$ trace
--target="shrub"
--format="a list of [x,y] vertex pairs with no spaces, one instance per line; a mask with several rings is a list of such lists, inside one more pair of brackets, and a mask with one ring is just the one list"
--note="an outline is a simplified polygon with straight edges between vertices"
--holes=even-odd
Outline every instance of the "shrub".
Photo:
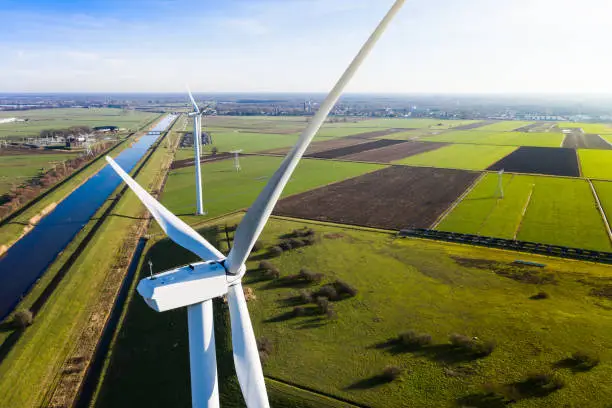
[[33,323],[33,315],[31,311],[26,309],[23,309],[16,312],[13,319],[14,324],[19,328],[25,328]]
[[572,359],[575,364],[575,368],[580,370],[587,371],[593,368],[599,364],[600,360],[597,356],[587,352],[579,351],[572,354]]
[[301,269],[298,275],[299,278],[312,283],[317,283],[321,281],[323,279],[324,275],[320,273],[316,273],[309,270],[305,268],[304,268],[302,269]]
[[276,269],[275,265],[268,261],[261,261],[259,264],[259,269],[262,270],[271,270]]
[[477,357],[482,357],[490,355],[494,351],[495,343],[490,341],[484,341],[480,339],[454,333],[449,336],[450,343],[455,347],[465,352],[473,355]]
[[299,248],[305,246],[304,242],[300,239],[296,238],[292,238],[288,240],[292,248]]
[[284,240],[280,242],[278,246],[284,250],[287,251],[292,249],[293,248],[291,242],[288,240]]
[[299,238],[302,242],[304,246],[310,246],[315,244],[316,242],[316,237],[314,236],[307,236],[305,237]]
[[324,297],[330,300],[335,300],[338,298],[338,294],[335,288],[331,285],[326,285],[322,287],[317,291],[316,295],[320,297]]
[[306,314],[306,310],[304,307],[300,306],[296,306],[293,310],[293,315],[296,317],[304,316]]
[[307,290],[301,290],[299,295],[300,299],[302,302],[307,304],[312,302],[313,300],[313,296],[311,292]]
[[326,314],[330,308],[330,304],[328,299],[324,297],[317,297],[316,302],[317,305],[321,314]]
[[333,284],[336,290],[339,295],[347,295],[351,297],[354,297],[357,293],[357,289],[345,282],[340,280],[336,280]]
[[337,314],[333,308],[329,307],[326,313],[327,318],[331,320],[335,319],[337,318]]
[[283,249],[279,246],[274,246],[269,249],[269,256],[274,257],[278,257],[282,255],[283,251]]
[[260,337],[257,341],[257,346],[259,351],[270,355],[273,349],[273,345],[271,340],[265,337]]
[[396,366],[388,366],[383,370],[382,377],[387,381],[393,381],[400,377],[402,373],[402,369],[400,367]]
[[530,297],[530,299],[536,300],[547,299],[550,297],[549,294],[543,291],[541,291],[536,294]]
[[278,269],[274,268],[270,269],[265,270],[264,275],[265,278],[270,279],[276,279],[280,278],[280,272]]
[[535,373],[529,375],[524,381],[514,384],[514,392],[518,397],[517,399],[540,396],[544,396],[549,394],[566,386],[562,379],[552,373]]
[[262,242],[260,241],[256,241],[253,247],[252,252],[258,252],[264,249],[264,246]]
[[410,330],[399,335],[399,339],[404,346],[410,347],[414,347],[416,348],[425,346],[431,344],[432,340],[431,335],[424,333],[418,333],[414,331]]

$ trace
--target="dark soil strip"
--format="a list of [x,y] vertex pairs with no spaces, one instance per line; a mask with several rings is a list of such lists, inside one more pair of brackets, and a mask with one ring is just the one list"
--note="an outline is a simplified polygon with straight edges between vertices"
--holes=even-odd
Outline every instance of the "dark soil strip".
[[597,134],[585,134],[573,132],[575,133],[567,134],[564,140],[563,145],[564,148],[585,149],[595,149],[608,150],[612,149],[612,145],[611,145],[604,140]]
[[334,149],[307,155],[307,157],[311,157],[325,159],[333,159],[370,150],[403,143],[407,141],[399,140],[388,140],[382,139],[374,141],[335,149]]
[[427,227],[433,223],[474,181],[480,173],[456,170],[399,166],[393,166],[375,172],[289,197],[279,202],[274,213],[278,215],[329,222],[394,230],[410,227]]
[[488,168],[488,170],[498,171],[502,169],[509,172],[551,175],[571,177],[579,177],[580,175],[575,149],[561,148],[535,147],[521,147]]
[[[220,153],[214,156],[208,156],[200,158],[200,163],[206,163],[218,161],[227,159],[233,157],[233,154],[229,153]],[[186,159],[174,161],[169,169],[177,169],[192,166],[194,166],[195,159],[191,158],[190,159]]]
[[408,142],[384,147],[342,157],[342,160],[348,160],[374,162],[388,163],[421,153],[435,150],[448,145],[447,143],[435,143],[415,141],[406,141]]
[[612,264],[612,253],[589,250],[530,242],[526,241],[519,241],[483,236],[425,229],[418,228],[401,230],[398,236],[403,237],[413,237],[452,242],[463,244],[481,246],[523,252],[534,253],[542,255],[589,261],[610,264]]
[[455,131],[456,130],[469,130],[497,123],[497,121],[491,120],[487,120],[489,121],[485,121],[473,123],[465,125],[455,126],[457,127],[453,127],[449,130]]

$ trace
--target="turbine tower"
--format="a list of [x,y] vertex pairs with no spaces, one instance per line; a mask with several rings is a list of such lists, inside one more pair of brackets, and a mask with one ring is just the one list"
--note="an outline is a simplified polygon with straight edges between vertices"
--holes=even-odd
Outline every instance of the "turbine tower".
[[191,92],[188,87],[189,96],[193,106],[194,111],[188,114],[193,118],[194,122],[193,129],[195,164],[195,173],[196,195],[196,215],[205,215],[205,212],[203,208],[202,197],[201,165],[200,161],[201,153],[201,122],[203,111],[200,110]]
[[188,225],[164,207],[139,185],[107,155],[107,161],[138,197],[171,240],[198,256],[202,261],[167,271],[141,280],[136,289],[152,309],[160,312],[184,307],[188,308],[189,349],[193,407],[219,407],[212,303],[212,299],[227,295],[230,316],[234,359],[237,377],[247,408],[268,408],[269,404],[255,337],[241,282],[246,270],[245,263],[255,243],[265,226],[279,197],[313,138],[338,100],[342,92],[390,22],[406,0],[397,0],[370,37],[329,94],[298,140],[242,219],[235,233],[234,244],[226,257]]
[[241,168],[239,160],[239,154],[243,151],[241,148],[240,150],[236,150],[229,152],[234,154],[234,164],[236,172],[238,172],[242,169]]

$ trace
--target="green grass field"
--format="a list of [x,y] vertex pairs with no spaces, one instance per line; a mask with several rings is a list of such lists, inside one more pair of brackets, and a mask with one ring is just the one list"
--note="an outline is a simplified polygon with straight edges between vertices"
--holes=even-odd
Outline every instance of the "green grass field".
[[[225,214],[249,206],[283,160],[279,157],[246,156],[241,159],[242,171],[236,173],[232,159],[202,165],[203,193],[204,208],[208,211],[207,217],[213,217]],[[380,169],[386,167],[381,165],[304,159],[300,163],[284,191],[283,196],[287,196]],[[187,167],[172,171],[169,175],[162,198],[162,203],[175,213],[185,215],[195,213],[195,198],[194,167]],[[196,217],[186,217],[194,222]]]
[[[484,405],[484,384],[504,385],[520,381],[532,372],[555,371],[565,382],[565,387],[544,397],[522,399],[516,407],[572,406],[607,407],[612,395],[608,379],[612,374],[610,339],[612,335],[612,318],[609,313],[610,300],[590,296],[592,285],[609,284],[609,267],[523,254],[519,258],[548,264],[539,274],[555,280],[556,284],[531,284],[519,279],[527,270],[509,265],[518,257],[516,253],[412,239],[401,240],[391,235],[330,226],[308,224],[317,231],[320,242],[313,246],[285,253],[272,261],[285,277],[305,267],[325,274],[324,282],[343,279],[358,289],[357,297],[333,303],[338,318],[332,320],[316,315],[290,317],[299,288],[316,289],[317,285],[279,285],[259,279],[255,260],[248,263],[250,271],[243,281],[255,291],[257,299],[248,303],[257,337],[264,336],[272,341],[273,351],[264,366],[264,374],[373,407],[436,407],[467,406],[458,402],[467,397],[482,404],[469,406],[494,407],[503,405]],[[136,295],[131,302],[116,341],[96,404],[96,408],[143,406],[186,407],[190,404],[186,317],[185,310],[156,314]],[[223,305],[217,302],[216,319],[221,401],[228,406],[242,406],[233,374],[228,368],[232,363],[227,346],[227,315]],[[459,333],[495,342],[497,347],[489,357],[469,358],[455,355],[448,345],[448,335]],[[193,261],[193,256],[165,240],[152,246],[144,258],[153,260],[157,270]],[[570,369],[553,367],[578,349],[598,355],[602,362],[591,371],[574,374]],[[430,333],[434,344],[419,351],[384,344],[406,330]],[[279,236],[305,224],[272,219],[265,229],[262,242],[273,245]],[[378,377],[386,365],[395,365],[405,369],[399,380],[387,384]],[[275,407],[289,407],[278,400],[277,388],[268,386]],[[501,267],[517,272],[514,280],[494,272]],[[530,297],[543,290],[549,294],[549,299],[533,301]],[[208,229],[206,234],[214,243],[215,235]],[[139,276],[148,274],[145,264]]]
[[472,170],[484,170],[494,163],[516,150],[517,147],[503,146],[470,145],[466,144],[454,144],[431,151],[409,157],[393,163],[407,165],[449,168]]
[[516,132],[505,132],[477,130],[468,130],[464,131],[458,131],[450,132],[424,138],[423,141],[455,143],[480,144],[496,145],[519,146],[552,147],[560,147],[564,137],[564,135],[557,133],[548,133],[544,132],[538,133],[534,132],[530,133]]
[[590,178],[612,180],[612,150],[579,149],[577,150],[583,177]]
[[67,160],[76,157],[76,154],[67,153],[65,154],[40,154],[18,155],[0,155],[0,196],[10,190],[13,184],[18,185],[22,184],[28,180],[46,171],[54,166],[53,162],[57,162]]
[[340,122],[332,124],[328,126],[343,127],[383,128],[396,128],[435,129],[447,129],[458,126],[479,122],[478,120],[453,120],[431,119],[409,119],[395,118],[383,118],[379,119],[366,119],[355,122]]
[[531,124],[535,122],[517,121],[503,121],[501,122],[495,123],[488,125],[475,129],[479,131],[493,131],[497,132],[502,131],[511,131]]
[[81,108],[66,108],[62,109],[48,109],[21,111],[10,111],[0,112],[0,118],[9,118],[13,117],[29,120],[25,122],[17,122],[0,124],[0,137],[13,137],[18,138],[35,136],[39,134],[41,130],[50,129],[62,129],[80,125],[91,127],[105,125],[112,125],[135,130],[144,125],[160,114],[156,113],[133,111],[125,112],[120,109],[98,108],[93,109]]
[[600,202],[605,213],[609,223],[612,223],[612,182],[602,181],[593,181],[593,185],[599,198]]
[[[486,175],[453,211],[436,228],[441,230],[513,239],[518,229],[517,239],[521,240],[607,251],[612,250],[601,216],[595,205],[593,195],[587,182],[579,179],[504,174],[503,178],[504,190],[504,199],[500,200],[498,194],[498,174],[491,173]],[[521,214],[533,189],[531,197],[524,219]]]
[[242,150],[249,153],[265,150],[289,146],[293,145],[297,140],[299,134],[275,134],[253,133],[246,133],[235,131],[229,132],[212,132],[213,144],[204,146],[204,152],[210,152],[212,146],[217,147],[219,152],[227,152],[235,150]]
[[559,122],[558,124],[559,128],[583,128],[584,133],[591,134],[612,134],[612,128],[611,124],[584,123],[572,122]]

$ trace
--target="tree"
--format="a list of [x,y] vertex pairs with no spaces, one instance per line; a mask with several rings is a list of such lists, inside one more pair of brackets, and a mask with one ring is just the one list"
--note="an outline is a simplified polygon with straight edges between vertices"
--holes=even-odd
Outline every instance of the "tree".
[[218,152],[218,148],[215,146],[213,146],[211,150],[211,153],[214,157]]
[[33,323],[33,315],[31,311],[26,309],[23,309],[16,312],[13,321],[16,326],[22,329],[25,328]]

